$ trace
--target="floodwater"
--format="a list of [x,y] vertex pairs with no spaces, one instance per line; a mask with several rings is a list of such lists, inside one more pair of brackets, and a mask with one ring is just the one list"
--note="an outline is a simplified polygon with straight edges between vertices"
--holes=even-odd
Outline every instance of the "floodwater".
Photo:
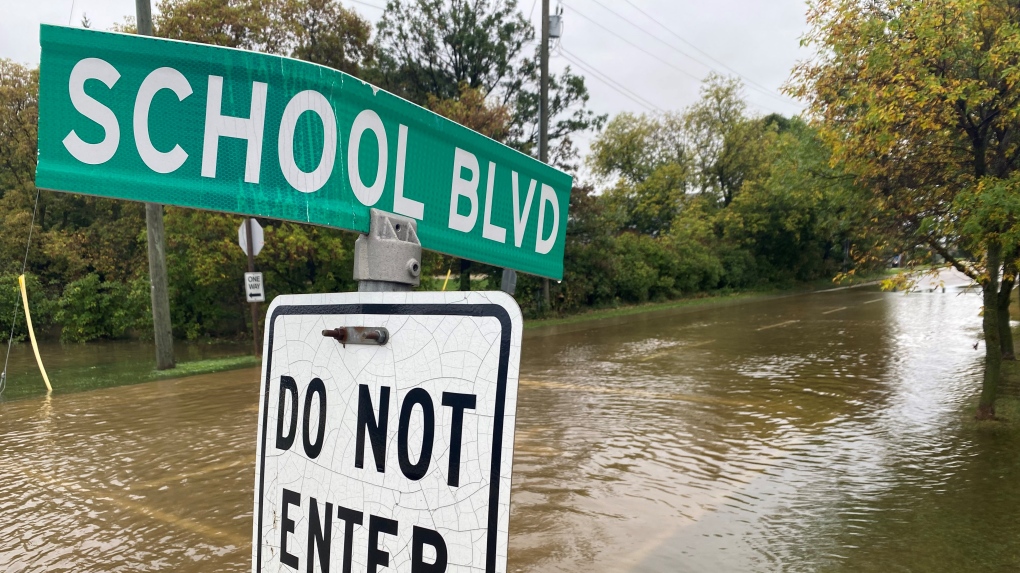
[[[101,378],[112,378],[127,381],[146,378],[153,371],[155,360],[155,346],[151,343],[135,341],[104,341],[85,344],[63,344],[52,342],[40,342],[40,353],[50,379],[63,381],[58,388],[72,385],[80,389],[98,386],[97,381]],[[44,383],[41,377],[30,344],[25,343],[13,345],[7,365],[8,380],[12,383],[0,396],[0,401],[44,391]],[[179,363],[249,354],[251,350],[251,343],[222,342],[208,343],[193,342],[185,343],[177,342],[174,347],[175,357]],[[6,339],[0,342],[0,371],[7,353]],[[36,386],[29,389],[23,386]]]
[[[991,572],[1020,570],[1020,442],[1015,433],[971,424],[968,412],[980,385],[979,296],[954,291],[905,295],[856,289],[662,313],[529,331],[524,340],[512,498],[509,572],[675,571]],[[249,571],[258,373],[243,371],[0,404],[0,571]]]

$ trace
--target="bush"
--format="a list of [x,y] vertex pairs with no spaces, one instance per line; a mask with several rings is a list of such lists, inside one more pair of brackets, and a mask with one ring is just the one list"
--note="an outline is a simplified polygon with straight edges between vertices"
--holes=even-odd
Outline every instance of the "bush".
[[676,257],[666,242],[649,236],[632,233],[624,233],[616,239],[616,248],[620,262],[620,271],[616,283],[620,298],[628,302],[645,302],[651,299],[663,299],[674,295]]
[[[27,324],[25,320],[17,274],[2,274],[0,278],[0,336],[4,339],[10,336],[13,319],[17,308],[17,320],[14,324],[14,341],[23,341],[27,336]],[[54,301],[49,298],[38,277],[31,274],[26,274],[26,288],[28,293],[33,323],[37,336],[52,325],[54,305]]]
[[147,280],[138,279],[129,284],[102,281],[97,273],[91,273],[82,278],[67,284],[57,304],[56,320],[61,326],[61,341],[81,343],[102,338],[122,338],[132,329],[145,326],[147,319],[148,300],[143,300],[142,293],[148,294]]

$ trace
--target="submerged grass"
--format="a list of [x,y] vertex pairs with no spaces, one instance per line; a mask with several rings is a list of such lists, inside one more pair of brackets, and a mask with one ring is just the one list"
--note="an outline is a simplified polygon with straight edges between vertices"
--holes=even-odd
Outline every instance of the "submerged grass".
[[[261,358],[249,355],[200,360],[178,363],[175,369],[161,371],[140,369],[128,369],[117,371],[101,367],[94,367],[67,373],[58,377],[51,376],[54,382],[54,395],[64,394],[139,383],[232,370],[257,366],[261,364]],[[40,377],[37,383],[8,384],[2,395],[2,401],[45,395],[45,389]]]
[[705,293],[699,293],[689,297],[659,302],[653,302],[592,309],[561,317],[535,318],[527,319],[524,326],[525,330],[543,327],[575,324],[589,321],[647,313],[680,308],[719,304],[785,294],[798,294],[833,289],[866,286],[879,283],[880,281],[904,272],[904,269],[884,269],[868,274],[847,276],[838,281],[826,279],[791,284],[784,287],[775,287],[752,290],[730,291],[723,290]]
[[999,396],[996,401],[996,420],[991,423],[1003,423],[1020,430],[1020,364],[1016,361],[1002,361],[1001,370]]
[[640,314],[678,308],[702,306],[728,301],[744,300],[763,296],[775,291],[705,294],[695,297],[662,302],[657,302],[589,310],[584,312],[563,317],[530,319],[526,320],[524,326],[526,330],[540,327],[566,325],[580,323],[595,320]]
[[[77,367],[51,373],[51,377],[59,381],[54,388],[55,395],[176,378],[260,366],[261,359],[250,354],[180,362],[174,370],[156,371],[143,364],[130,364],[116,367],[104,366]],[[783,288],[775,288],[745,291],[717,291],[669,301],[595,309],[567,316],[525,320],[524,328],[528,330],[544,327],[577,324],[590,321],[677,309],[729,304],[764,297],[850,286],[859,286],[900,270],[896,269],[865,276],[856,276],[837,283],[827,280],[816,281]],[[45,390],[40,377],[38,382],[26,380],[22,383],[8,385],[0,397],[1,401],[44,395]],[[1020,397],[1016,408],[1020,415]],[[57,378],[52,375],[62,374]]]
[[998,396],[995,402],[995,419],[980,421],[975,418],[977,410],[977,399],[975,398],[972,404],[969,404],[965,412],[965,425],[983,432],[1002,433],[1020,433],[1020,362],[1014,361],[1002,361]]
[[152,379],[163,379],[206,374],[257,366],[261,366],[261,357],[249,355],[238,356],[203,360],[178,364],[175,369],[160,371],[152,371]]

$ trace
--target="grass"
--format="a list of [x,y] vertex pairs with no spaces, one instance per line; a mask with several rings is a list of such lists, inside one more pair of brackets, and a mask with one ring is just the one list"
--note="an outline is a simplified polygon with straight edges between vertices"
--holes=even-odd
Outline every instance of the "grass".
[[152,380],[207,374],[237,369],[259,366],[261,365],[261,357],[248,355],[211,359],[180,363],[174,369],[161,371],[152,371],[151,376]]
[[1020,432],[1020,361],[1002,361],[998,394],[995,404],[996,415],[994,420],[979,421],[975,419],[977,408],[977,398],[969,405],[964,413],[966,425],[984,431],[1013,433]]
[[724,302],[749,299],[766,295],[766,291],[759,292],[748,292],[709,294],[696,297],[663,302],[657,302],[589,310],[582,313],[561,317],[527,319],[524,326],[525,330],[542,327],[574,324],[594,320],[634,315],[678,308],[702,306]]
[[909,271],[909,269],[899,268],[886,268],[864,274],[854,274],[846,276],[837,282],[830,279],[823,278],[801,283],[794,289],[799,290],[825,290],[837,288],[856,286],[862,286],[870,284],[876,284],[881,281]]
[[[668,301],[596,309],[561,317],[539,318],[526,320],[524,328],[528,330],[543,327],[575,324],[595,320],[628,316],[670,310],[723,304],[786,293],[794,293],[867,283],[897,273],[900,269],[889,269],[871,275],[851,277],[846,281],[837,284],[829,280],[802,283],[792,288],[776,288],[735,292],[720,291],[715,293],[703,293],[692,297]],[[127,364],[115,368],[91,366],[73,368],[63,373],[54,392],[60,394],[205,374],[259,366],[262,359],[249,355],[242,355],[184,362],[179,363],[175,369],[160,371],[150,370],[147,365]],[[41,379],[38,384],[8,384],[0,400],[9,400],[45,394]],[[1020,398],[1016,411],[1020,414]]]
[[[162,371],[133,367],[116,370],[99,367],[77,369],[59,374],[59,384],[55,383],[54,394],[57,395],[182,377],[213,373],[257,366],[261,364],[261,358],[249,355],[218,358],[177,363],[176,368]],[[37,383],[33,380],[30,384],[8,384],[2,395],[2,401],[45,395],[45,389],[40,377]]]
[[785,293],[802,293],[844,287],[869,285],[904,272],[904,269],[885,269],[864,275],[851,275],[837,283],[829,279],[821,279],[796,284],[785,288],[775,287],[756,290],[728,291],[718,291],[710,293],[700,293],[692,297],[660,302],[654,302],[593,309],[561,317],[537,318],[527,319],[524,326],[526,330],[543,327],[574,324],[583,322],[680,308],[719,304]]

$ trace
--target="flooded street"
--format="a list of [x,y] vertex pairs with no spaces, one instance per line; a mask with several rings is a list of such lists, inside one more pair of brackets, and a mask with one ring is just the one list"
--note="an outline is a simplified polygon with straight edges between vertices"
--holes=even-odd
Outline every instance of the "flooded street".
[[[527,331],[524,338],[514,470],[509,568],[511,572],[841,571],[1020,571],[1020,444],[1012,433],[971,425],[969,409],[980,385],[979,296],[951,291],[905,295],[854,289],[650,314]],[[0,404],[0,532],[0,571],[249,571],[259,372],[248,370]]]

